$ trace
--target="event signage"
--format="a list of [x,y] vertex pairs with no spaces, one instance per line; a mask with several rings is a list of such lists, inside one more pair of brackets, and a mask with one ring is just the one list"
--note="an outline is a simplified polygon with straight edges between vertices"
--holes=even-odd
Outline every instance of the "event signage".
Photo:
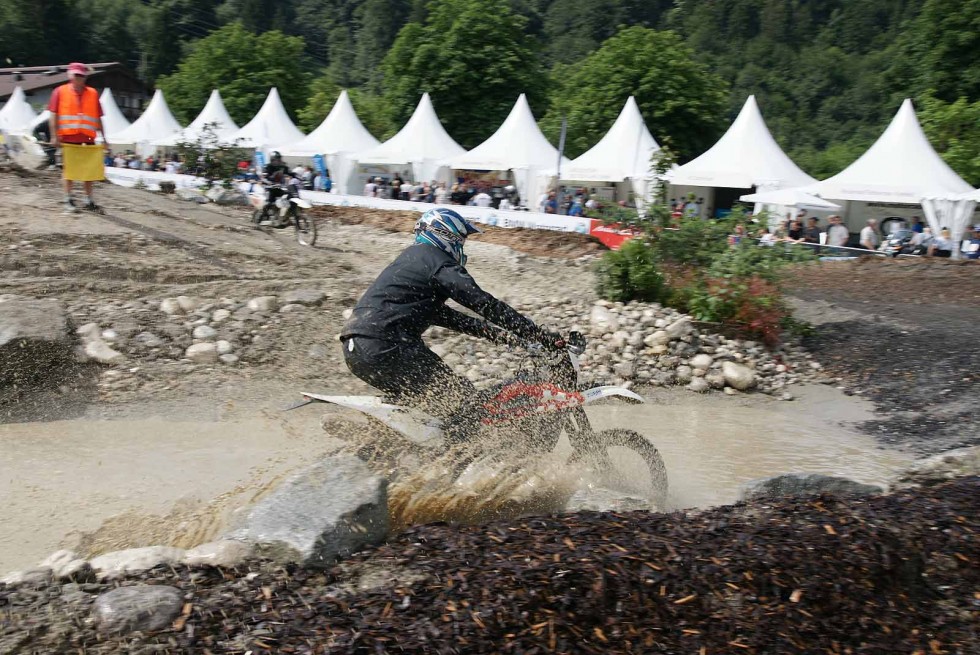
[[312,157],[312,159],[314,166],[320,175],[326,177],[327,175],[327,168],[325,159],[322,154],[317,154]]
[[256,150],[254,156],[256,171],[264,171],[266,163],[265,158],[265,153],[260,150]]

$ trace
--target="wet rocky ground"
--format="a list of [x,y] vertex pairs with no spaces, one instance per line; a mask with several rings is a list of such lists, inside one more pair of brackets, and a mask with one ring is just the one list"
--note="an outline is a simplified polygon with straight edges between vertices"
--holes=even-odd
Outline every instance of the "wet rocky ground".
[[[689,514],[586,512],[469,527],[434,525],[414,528],[327,571],[318,572],[254,561],[237,569],[167,566],[107,583],[84,579],[65,584],[43,579],[15,588],[0,587],[0,652],[5,653],[651,653],[913,653],[976,654],[980,643],[980,570],[975,542],[980,526],[980,478],[973,477],[863,500],[830,496],[762,501]],[[143,632],[121,632],[120,619],[106,614],[107,594],[123,587],[145,600]]]

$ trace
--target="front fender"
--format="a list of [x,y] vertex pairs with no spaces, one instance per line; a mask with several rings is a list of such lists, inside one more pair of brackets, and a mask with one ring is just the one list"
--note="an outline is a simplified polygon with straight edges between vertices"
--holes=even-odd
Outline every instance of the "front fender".
[[630,403],[646,403],[645,399],[641,396],[625,388],[607,385],[593,388],[582,392],[585,399],[585,405],[609,397],[619,397]]

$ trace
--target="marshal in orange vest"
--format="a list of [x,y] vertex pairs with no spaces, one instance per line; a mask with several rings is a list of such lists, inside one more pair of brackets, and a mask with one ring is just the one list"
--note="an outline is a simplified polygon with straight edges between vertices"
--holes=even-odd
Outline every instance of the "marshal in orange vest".
[[57,132],[59,137],[81,135],[92,139],[96,138],[99,121],[100,109],[98,92],[93,87],[86,87],[80,95],[76,92],[70,83],[60,86],[58,92],[58,112]]

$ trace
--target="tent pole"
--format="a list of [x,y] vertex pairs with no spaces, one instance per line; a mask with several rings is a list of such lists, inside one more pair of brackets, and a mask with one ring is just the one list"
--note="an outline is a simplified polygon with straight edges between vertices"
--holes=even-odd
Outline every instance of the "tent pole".
[[567,117],[563,116],[562,121],[558,150],[558,156],[556,170],[556,214],[559,214],[562,202],[561,185],[560,186],[561,176],[561,166],[566,137],[567,125]]

